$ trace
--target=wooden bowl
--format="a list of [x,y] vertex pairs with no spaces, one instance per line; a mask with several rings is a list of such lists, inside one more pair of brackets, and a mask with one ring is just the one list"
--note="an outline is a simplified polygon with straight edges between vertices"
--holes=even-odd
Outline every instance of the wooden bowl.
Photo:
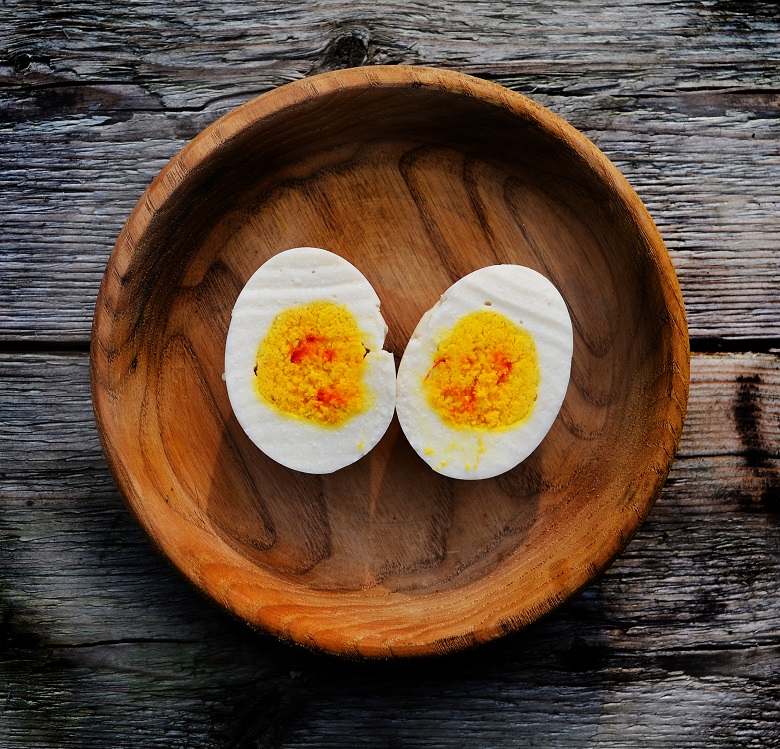
[[[679,287],[665,245],[641,201],[611,162],[579,132],[537,104],[500,86],[452,72],[412,67],[364,67],[305,79],[276,89],[235,110],[205,130],[172,159],[143,195],[119,237],[99,291],[92,336],[92,391],[100,438],[118,486],[155,545],[199,588],[230,611],[282,638],[336,653],[383,657],[439,653],[466,647],[522,627],[550,611],[592,581],[621,551],[644,519],[667,477],[681,433],[689,380],[688,336]],[[355,465],[323,477],[292,472],[266,458],[245,436],[232,413],[222,378],[225,338],[234,301],[248,278],[270,255],[300,245],[319,246],[340,254],[363,271],[380,296],[389,330],[387,346],[399,360],[417,320],[453,281],[486,264],[519,263],[540,271],[556,284],[569,306],[575,331],[572,377],[561,413],[545,441],[523,465],[493,480],[457,482],[434,473],[417,457],[394,422],[378,447]]]

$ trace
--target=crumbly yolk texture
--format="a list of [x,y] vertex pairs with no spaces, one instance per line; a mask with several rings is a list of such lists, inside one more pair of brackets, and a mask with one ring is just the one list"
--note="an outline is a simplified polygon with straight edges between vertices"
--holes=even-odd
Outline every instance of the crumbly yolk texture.
[[529,417],[537,399],[540,377],[535,344],[531,334],[500,313],[487,310],[480,310],[464,315],[450,331],[446,331],[435,352],[432,364],[423,381],[423,386],[429,405],[449,425],[460,428],[498,430],[515,425]]
[[316,301],[300,306],[286,309],[275,318],[257,352],[255,371],[255,388],[260,397],[286,414],[325,426],[338,426],[365,409],[367,398],[364,377],[366,349],[356,320],[347,308],[327,301]]

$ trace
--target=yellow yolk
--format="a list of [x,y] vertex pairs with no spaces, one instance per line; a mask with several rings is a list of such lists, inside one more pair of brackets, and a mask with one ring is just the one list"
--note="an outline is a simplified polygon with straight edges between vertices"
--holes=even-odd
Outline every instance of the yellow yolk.
[[481,310],[463,316],[438,344],[432,363],[423,383],[429,405],[445,422],[456,427],[480,429],[502,429],[521,422],[529,416],[536,401],[540,377],[535,345],[532,335],[501,314],[493,311]]
[[322,300],[284,310],[273,321],[257,352],[255,371],[255,385],[258,395],[284,413],[326,426],[337,426],[364,410],[367,399],[363,380],[366,350],[356,320],[346,307]]

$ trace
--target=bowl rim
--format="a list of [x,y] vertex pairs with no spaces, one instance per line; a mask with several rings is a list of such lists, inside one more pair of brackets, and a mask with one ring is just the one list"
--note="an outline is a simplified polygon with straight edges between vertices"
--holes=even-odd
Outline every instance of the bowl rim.
[[[451,70],[425,66],[389,65],[352,68],[322,73],[274,88],[230,111],[205,128],[172,157],[151,182],[127,218],[111,254],[99,288],[91,332],[90,375],[93,409],[102,449],[121,496],[155,547],[190,583],[227,611],[286,640],[335,654],[381,657],[429,655],[457,650],[493,639],[538,620],[591,584],[624,549],[649,513],[668,475],[680,442],[689,393],[690,349],[682,293],[669,253],[649,212],[621,172],[584,134],[548,109],[521,94],[495,83]],[[481,626],[458,627],[454,616],[450,636],[441,637],[441,620],[424,635],[422,626],[413,641],[400,635],[389,639],[389,631],[357,643],[336,625],[313,636],[306,628],[306,614],[294,627],[281,588],[292,596],[304,587],[281,581],[269,570],[273,590],[263,589],[269,598],[259,606],[240,591],[224,589],[186,573],[178,563],[180,555],[155,531],[143,509],[143,497],[135,496],[122,457],[112,442],[105,413],[110,397],[103,391],[99,371],[109,359],[100,337],[112,327],[111,303],[117,293],[122,270],[127,268],[143,235],[149,230],[157,211],[179,191],[187,178],[211,156],[214,146],[226,144],[262,120],[279,116],[314,98],[325,98],[341,91],[369,88],[406,88],[411,86],[476,98],[502,109],[513,116],[531,120],[559,141],[564,141],[625,202],[652,252],[666,308],[681,311],[672,326],[673,366],[682,386],[676,401],[680,414],[679,427],[669,423],[653,454],[659,457],[655,478],[645,492],[644,502],[632,503],[636,522],[613,535],[598,559],[574,577],[575,583],[542,597],[527,616],[483,617]],[[489,578],[511,597],[511,563],[516,551],[488,575],[455,588],[415,597],[414,593],[393,593],[410,611],[419,608],[420,601],[437,599],[442,608],[468,597],[469,590],[484,597],[492,592],[482,584]],[[388,590],[338,591],[338,599],[354,611],[358,610],[378,624],[388,603]],[[396,624],[394,633],[404,629]],[[255,567],[251,574],[262,574]],[[454,608],[464,610],[462,602]]]

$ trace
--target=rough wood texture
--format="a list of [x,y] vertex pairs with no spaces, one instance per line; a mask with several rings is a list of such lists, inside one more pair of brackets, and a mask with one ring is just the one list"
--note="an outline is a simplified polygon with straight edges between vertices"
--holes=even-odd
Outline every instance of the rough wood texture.
[[780,610],[775,599],[780,579],[780,396],[780,358],[768,355],[697,356],[693,359],[691,396],[682,445],[666,488],[637,536],[596,586],[532,628],[468,653],[436,660],[394,664],[345,662],[279,644],[240,625],[195,593],[156,556],[114,489],[91,418],[87,355],[0,357],[0,380],[3,384],[0,527],[0,677],[4,686],[0,733],[4,747],[216,747],[522,746],[627,747],[771,747],[780,745]]
[[[775,219],[780,204],[778,137],[780,15],[774,2],[623,2],[520,3],[507,7],[490,2],[403,3],[329,2],[314,5],[232,2],[229,9],[191,2],[172,6],[136,1],[124,3],[69,3],[67,9],[16,1],[0,8],[0,161],[0,202],[3,218],[0,265],[0,338],[69,341],[88,337],[97,288],[110,250],[130,210],[159,169],[187,140],[228,110],[260,93],[313,72],[364,63],[432,64],[486,77],[531,96],[583,130],[618,165],[646,203],[672,253],[684,293],[692,336],[780,338],[780,266]],[[54,280],[68,273],[67,285]]]
[[[530,101],[479,79],[418,66],[360,67],[316,76],[261,97],[208,129],[170,163],[145,194],[120,236],[98,297],[92,341],[93,395],[99,430],[110,466],[136,515],[162,550],[190,579],[233,612],[286,638],[336,652],[384,657],[446,652],[490,639],[534,621],[591,581],[618,554],[648,511],[668,473],[681,431],[688,389],[688,337],[679,289],[665,247],[641,202],[615,168],[578,132]],[[256,449],[234,418],[222,379],[227,329],[237,294],[257,268],[281,250],[306,245],[328,248],[363,270],[379,297],[389,330],[386,346],[399,359],[421,316],[453,282],[486,265],[516,263],[545,273],[566,300],[574,328],[572,377],[559,419],[532,458],[494,479],[464,483],[436,473],[417,457],[395,424],[364,460],[322,477],[287,470]]]
[[140,747],[231,749],[382,747],[780,747],[780,682],[778,357],[696,356],[684,441],[666,488],[637,536],[601,580],[551,618],[474,652],[420,663],[344,663],[277,643],[242,626],[208,604],[161,561],[121,503],[102,457],[91,414],[86,351],[95,299],[107,258],[124,221],[155,174],[184,143],[228,110],[273,87],[314,72],[364,63],[409,63],[441,66],[498,81],[532,97],[583,130],[623,171],[651,211],[678,269],[695,349],[767,350],[780,348],[780,252],[777,229],[780,176],[780,9],[776,2],[727,0],[519,2],[321,2],[316,4],[190,0],[175,4],[136,0],[56,3],[10,0],[0,5],[0,338],[6,352],[0,366],[0,681],[0,745],[5,749]]

